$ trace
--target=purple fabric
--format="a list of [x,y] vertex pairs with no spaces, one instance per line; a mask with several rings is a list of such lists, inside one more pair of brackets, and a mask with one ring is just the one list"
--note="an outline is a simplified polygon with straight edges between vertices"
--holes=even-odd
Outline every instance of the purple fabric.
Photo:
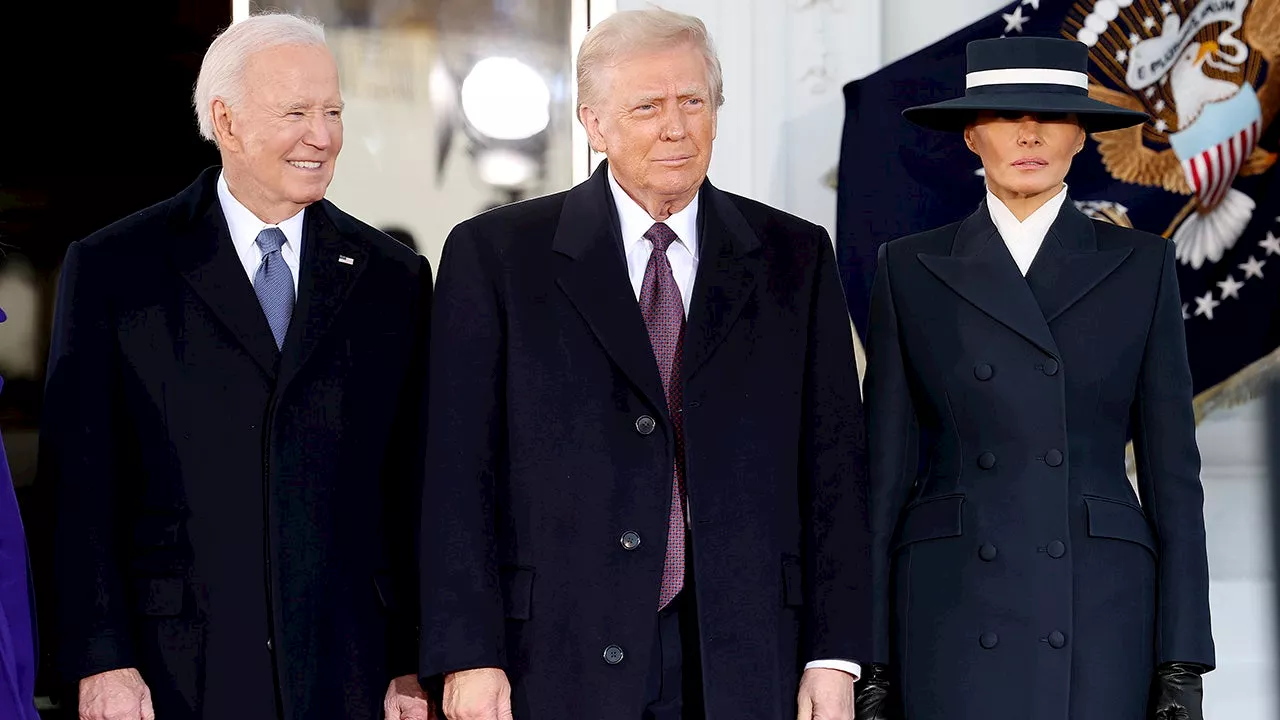
[[[0,718],[7,720],[39,720],[34,705],[34,688],[36,664],[36,651],[32,612],[32,599],[27,548],[22,522],[2,440],[0,438]],[[3,378],[0,378],[0,391],[3,387]],[[4,316],[0,310],[0,323]]]
[[683,485],[684,453],[683,424],[683,388],[681,376],[685,315],[682,299],[666,254],[667,248],[679,238],[665,223],[654,224],[644,236],[653,246],[642,284],[640,305],[668,402],[676,450],[668,526],[668,538],[659,597],[659,609],[665,608],[683,588],[685,572],[685,521]]

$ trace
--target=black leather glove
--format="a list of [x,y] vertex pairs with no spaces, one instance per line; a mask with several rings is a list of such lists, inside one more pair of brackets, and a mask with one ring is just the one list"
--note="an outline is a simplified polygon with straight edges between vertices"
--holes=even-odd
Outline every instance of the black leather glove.
[[1160,665],[1156,670],[1151,690],[1150,703],[1150,720],[1203,720],[1202,700],[1203,694],[1201,674],[1207,671],[1206,667],[1193,663],[1169,662]]
[[856,685],[855,696],[855,719],[860,720],[898,720],[902,714],[895,709],[895,694],[890,682],[890,671],[887,665],[880,664],[871,664],[862,667],[862,676]]

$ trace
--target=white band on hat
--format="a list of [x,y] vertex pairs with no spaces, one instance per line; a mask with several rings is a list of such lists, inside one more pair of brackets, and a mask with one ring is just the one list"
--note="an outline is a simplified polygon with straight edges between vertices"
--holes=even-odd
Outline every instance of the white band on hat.
[[1007,68],[970,72],[966,76],[966,89],[992,85],[1024,84],[1063,85],[1084,89],[1088,89],[1088,74],[1081,72],[1056,69],[1032,68]]

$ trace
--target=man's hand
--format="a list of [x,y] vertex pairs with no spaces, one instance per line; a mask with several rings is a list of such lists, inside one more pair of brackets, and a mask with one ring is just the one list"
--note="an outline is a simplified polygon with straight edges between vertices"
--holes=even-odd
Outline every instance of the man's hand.
[[511,697],[511,688],[504,672],[497,668],[479,668],[446,674],[444,682],[443,695],[443,711],[448,720],[512,720]]
[[805,670],[801,679],[798,695],[798,711],[797,720],[854,720],[854,680],[852,676],[839,670],[819,668]]
[[81,679],[79,683],[79,720],[156,720],[149,689],[136,668],[126,668],[101,673]]
[[413,674],[394,678],[389,685],[384,701],[385,720],[438,720],[430,706],[428,698]]

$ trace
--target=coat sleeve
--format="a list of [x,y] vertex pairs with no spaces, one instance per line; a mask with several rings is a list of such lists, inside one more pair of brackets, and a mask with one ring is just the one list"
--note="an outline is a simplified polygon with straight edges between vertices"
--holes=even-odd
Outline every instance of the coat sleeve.
[[869,660],[869,602],[870,580],[866,572],[869,541],[867,507],[865,430],[850,321],[829,238],[822,231],[816,273],[803,393],[801,465],[802,493],[808,504],[804,566],[806,606],[806,661],[835,659],[862,662]]
[[1173,243],[1166,246],[1157,301],[1147,338],[1131,419],[1140,499],[1155,532],[1159,549],[1157,627],[1157,663],[1175,661],[1199,663],[1213,668],[1215,661],[1210,626],[1208,591],[1209,586],[1199,453],[1197,449],[1190,372],[1177,278]]
[[872,534],[871,563],[874,590],[872,618],[874,650],[868,661],[887,664],[890,659],[889,627],[891,614],[890,557],[892,538],[900,515],[909,493],[917,464],[915,453],[916,422],[899,335],[899,327],[890,280],[886,246],[882,245],[879,251],[872,293],[868,331],[866,389],[869,433],[870,509]]
[[90,258],[82,242],[69,246],[60,277],[48,364],[40,444],[42,482],[52,484],[55,501],[54,564],[57,569],[55,622],[58,630],[60,664],[68,682],[113,669],[136,666],[127,603],[127,589],[120,557],[122,536],[129,526],[124,488],[128,420],[123,405],[118,352],[101,258]]
[[496,557],[495,518],[495,474],[505,438],[503,419],[505,365],[502,311],[496,284],[496,261],[486,256],[484,244],[463,224],[454,229],[447,240],[442,256],[433,310],[426,480],[423,494],[420,563],[422,626],[419,671],[424,679],[463,669],[505,666],[504,613]]
[[419,288],[415,314],[414,344],[390,445],[383,494],[387,520],[384,524],[384,540],[393,573],[388,596],[383,598],[389,614],[387,646],[389,671],[393,678],[416,673],[419,633],[418,608],[418,534],[423,483],[428,403],[430,313],[433,290],[430,263],[422,257],[417,277]]

